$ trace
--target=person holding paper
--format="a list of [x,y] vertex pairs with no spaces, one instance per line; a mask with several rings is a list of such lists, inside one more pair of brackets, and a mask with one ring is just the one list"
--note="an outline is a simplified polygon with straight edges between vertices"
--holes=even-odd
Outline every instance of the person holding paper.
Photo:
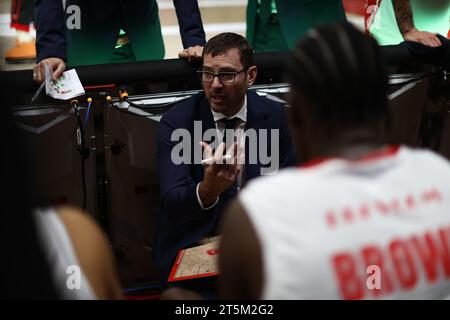
[[[154,245],[154,255],[155,261],[160,270],[163,284],[167,281],[170,269],[179,250],[196,244],[218,234],[217,226],[226,205],[248,181],[263,174],[274,174],[281,168],[294,164],[294,155],[289,132],[286,123],[283,104],[264,97],[248,89],[256,80],[257,68],[253,62],[253,50],[245,38],[235,33],[222,33],[210,39],[205,46],[203,54],[203,64],[199,74],[204,90],[188,99],[180,102],[163,116],[160,122],[157,145],[162,204]],[[264,160],[267,152],[272,155]]]
[[[54,72],[54,80],[64,71],[66,63],[70,66],[164,59],[164,47],[158,13],[158,6],[156,0],[130,0],[126,1],[114,0],[97,0],[93,1],[83,0],[36,0],[35,5],[37,32],[36,46],[37,50],[36,64],[33,74],[34,81],[40,82],[44,80],[43,63],[48,64]],[[180,25],[180,29],[184,50],[180,52],[179,56],[190,61],[200,59],[205,41],[205,35],[197,0],[173,0]]]

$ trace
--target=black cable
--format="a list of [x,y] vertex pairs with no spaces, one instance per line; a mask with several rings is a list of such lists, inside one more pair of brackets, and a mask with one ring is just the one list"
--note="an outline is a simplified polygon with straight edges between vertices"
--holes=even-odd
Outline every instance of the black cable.
[[83,210],[86,210],[86,203],[87,193],[85,173],[85,160],[89,154],[89,150],[85,146],[85,133],[80,114],[80,111],[78,103],[75,99],[71,103],[74,110],[80,132],[80,145],[81,167],[82,190],[82,206]]
[[158,116],[160,115],[144,115],[138,114],[128,111],[124,109],[122,109],[116,105],[111,101],[108,101],[111,106],[115,109],[126,114],[127,114],[139,117],[149,118]]
[[[159,105],[156,107],[148,108],[152,111],[158,110],[156,111],[158,111],[181,101],[185,99],[181,99],[181,100],[174,101]],[[146,107],[145,109],[142,105],[139,105],[131,101],[128,96],[126,96],[122,99],[125,101],[130,105],[134,107],[142,110],[142,109],[146,111],[147,108]]]
[[[125,109],[123,109],[119,107],[111,101],[108,101],[111,106],[115,109],[121,112],[131,115],[139,117],[150,118],[154,118],[159,117],[162,115],[160,114],[151,114],[147,115],[137,114],[129,111]],[[172,105],[178,102],[179,101],[174,101],[176,102],[171,102],[166,104],[159,107],[158,108],[158,109]],[[148,112],[141,109],[143,107],[136,107],[137,105],[130,104],[130,105],[135,107],[142,111],[146,112]]]

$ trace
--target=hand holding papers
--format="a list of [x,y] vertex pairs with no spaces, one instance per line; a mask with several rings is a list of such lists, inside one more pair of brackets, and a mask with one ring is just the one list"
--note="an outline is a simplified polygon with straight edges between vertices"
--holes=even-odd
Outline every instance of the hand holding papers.
[[83,87],[75,70],[73,69],[66,71],[56,80],[52,80],[52,72],[46,64],[45,67],[45,82],[46,94],[56,99],[66,100],[85,94],[84,88]]

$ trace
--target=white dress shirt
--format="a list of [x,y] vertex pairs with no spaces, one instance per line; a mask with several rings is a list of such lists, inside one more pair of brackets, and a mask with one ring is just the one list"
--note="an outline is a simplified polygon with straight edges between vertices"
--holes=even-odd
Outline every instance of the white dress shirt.
[[[223,136],[225,133],[225,124],[219,120],[226,119],[239,118],[235,127],[237,139],[238,144],[242,147],[242,150],[245,150],[245,134],[244,134],[247,117],[247,98],[245,94],[244,102],[242,108],[235,114],[231,116],[227,116],[221,113],[215,111],[211,109],[216,128],[220,141],[223,140]],[[216,201],[212,205],[208,207],[204,207],[199,195],[198,191],[200,183],[197,183],[196,194],[198,202],[202,210],[207,210],[212,208],[218,203],[219,197],[217,197]],[[238,192],[242,185],[243,167],[237,176]]]

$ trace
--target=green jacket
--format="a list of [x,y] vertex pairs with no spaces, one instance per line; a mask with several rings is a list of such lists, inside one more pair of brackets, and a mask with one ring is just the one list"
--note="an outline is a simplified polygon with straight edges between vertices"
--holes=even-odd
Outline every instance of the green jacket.
[[[126,31],[134,55],[132,60],[138,61],[160,59],[164,58],[164,46],[158,12],[158,6],[155,0],[57,0],[35,0],[35,7],[37,27],[37,62],[49,57],[58,57],[67,61],[69,65],[101,64],[106,63],[119,62],[114,55],[114,50],[121,27]],[[180,31],[184,48],[197,45],[205,45],[205,36],[197,0],[173,0],[180,26]]]
[[[288,46],[292,49],[296,43],[306,32],[310,28],[317,25],[346,19],[345,12],[341,0],[275,0],[277,5],[278,17],[283,35]],[[255,24],[257,16],[257,4],[258,0],[248,0],[247,13],[247,39],[252,45],[255,38]]]

